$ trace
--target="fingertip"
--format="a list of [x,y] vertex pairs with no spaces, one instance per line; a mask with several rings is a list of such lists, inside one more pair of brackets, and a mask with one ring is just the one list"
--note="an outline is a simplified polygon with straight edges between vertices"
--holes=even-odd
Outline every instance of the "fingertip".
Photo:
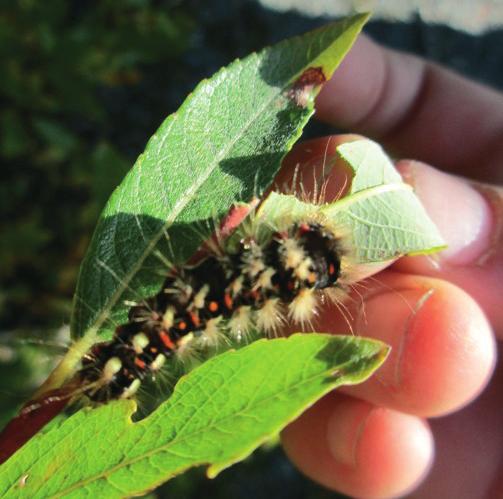
[[398,271],[440,277],[453,283],[464,289],[479,303],[491,322],[497,335],[503,336],[503,310],[501,306],[501,298],[503,291],[503,254],[502,250],[503,230],[503,188],[497,186],[474,183],[466,179],[442,172],[426,164],[410,160],[402,160],[397,163],[397,168],[407,182],[413,186],[426,211],[435,224],[446,243],[447,248],[438,254],[402,258],[394,265]]
[[[419,418],[381,407],[374,406],[361,401],[351,400],[333,412],[328,423],[328,439],[329,445],[335,441],[343,438],[346,430],[338,421],[352,419],[359,422],[353,434],[349,434],[350,443],[353,449],[353,466],[361,476],[352,486],[359,489],[356,495],[363,497],[395,497],[403,494],[418,486],[430,469],[434,453],[434,446],[431,432],[427,424]],[[334,452],[333,443],[329,448]]]
[[433,440],[428,426],[421,419],[350,398],[337,396],[323,402],[312,409],[284,433],[283,438],[286,452],[302,471],[315,480],[328,487],[356,497],[376,498],[395,497],[415,488],[427,474],[433,458]]
[[410,402],[413,406],[413,399],[420,400],[424,403],[422,414],[430,416],[444,415],[458,410],[476,398],[486,386],[493,372],[496,360],[496,347],[491,327],[479,305],[463,290],[445,281],[436,280],[420,309],[415,313],[409,328],[402,339],[403,349],[399,366],[402,388],[410,394]]
[[[486,200],[471,184],[468,180],[443,172],[424,163],[412,160],[401,160],[395,166],[407,182],[413,186],[426,211],[435,224],[446,243],[446,248],[438,254],[437,262],[441,264],[458,265],[467,265],[477,261],[483,254],[487,253],[491,245],[494,222],[490,207]],[[419,263],[424,263],[424,259],[416,259],[412,261],[418,269]],[[430,270],[429,266],[422,270]],[[445,201],[448,194],[448,203]]]
[[386,281],[393,291],[378,293],[365,302],[364,308],[365,314],[357,325],[358,334],[375,338],[387,343],[392,347],[390,355],[385,363],[373,377],[365,383],[351,387],[343,387],[344,392],[371,402],[405,412],[426,417],[442,415],[459,409],[474,399],[488,383],[494,368],[496,356],[495,340],[489,323],[477,303],[461,289],[445,281],[418,276],[408,276],[388,271]]

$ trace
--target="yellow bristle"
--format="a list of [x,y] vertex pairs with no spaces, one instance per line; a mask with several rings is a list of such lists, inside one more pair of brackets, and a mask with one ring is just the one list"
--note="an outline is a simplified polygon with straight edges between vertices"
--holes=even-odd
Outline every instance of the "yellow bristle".
[[263,330],[267,333],[274,333],[284,321],[279,304],[279,298],[272,298],[267,300],[261,308],[255,312],[256,320],[256,325],[259,330]]
[[285,268],[290,269],[294,269],[298,267],[302,262],[305,258],[305,254],[302,248],[300,248],[296,240],[290,238],[283,241],[282,253],[283,261]]
[[309,277],[310,273],[310,269],[312,265],[312,261],[310,257],[305,257],[303,261],[295,268],[294,273],[299,280],[303,281],[307,281]]
[[120,397],[120,398],[124,399],[132,397],[138,390],[141,385],[141,381],[138,379],[134,379],[130,385],[123,391]]
[[304,326],[309,323],[316,314],[317,303],[316,292],[312,289],[304,287],[289,305],[289,317],[294,321]]
[[209,291],[209,285],[205,285],[201,287],[201,288],[196,294],[193,299],[193,300],[192,304],[195,308],[200,309],[204,308],[205,304],[205,300],[207,295]]
[[175,309],[172,307],[168,307],[163,315],[162,322],[163,329],[168,330],[173,326],[175,313]]
[[220,327],[221,317],[217,317],[207,321],[205,329],[201,332],[200,342],[206,345],[213,347],[218,346],[225,338],[225,337]]
[[234,313],[228,323],[228,327],[231,335],[238,340],[240,340],[249,333],[252,325],[252,312],[250,306],[240,306]]
[[252,290],[257,291],[255,290],[262,289],[266,290],[272,288],[272,278],[276,271],[271,267],[267,268],[261,273],[252,289]]
[[144,349],[149,343],[149,339],[146,334],[142,332],[135,334],[132,340],[132,344],[135,351],[138,354],[142,353]]
[[108,382],[112,380],[117,373],[119,372],[122,367],[122,362],[119,357],[111,357],[106,363],[103,369],[102,377],[104,382]]

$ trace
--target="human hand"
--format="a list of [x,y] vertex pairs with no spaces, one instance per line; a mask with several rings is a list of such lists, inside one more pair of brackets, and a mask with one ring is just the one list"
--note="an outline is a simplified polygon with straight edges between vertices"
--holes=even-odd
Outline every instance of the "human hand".
[[[327,487],[356,497],[389,497],[410,493],[413,498],[435,497],[478,498],[503,496],[503,363],[499,363],[490,381],[496,361],[498,344],[503,338],[503,188],[443,173],[426,164],[493,184],[503,183],[503,95],[417,58],[382,48],[362,36],[317,99],[317,117],[331,124],[360,132],[381,142],[388,151],[399,157],[412,157],[425,163],[403,159],[396,164],[406,181],[411,183],[449,246],[435,260],[427,257],[404,258],[366,284],[363,301],[353,312],[352,327],[357,334],[381,339],[392,346],[392,353],[382,368],[368,382],[328,395],[283,432],[282,439],[287,454],[305,474]],[[301,143],[287,158],[286,169],[300,163],[322,161],[339,143],[355,138],[347,135]],[[349,329],[336,309],[323,310],[318,330],[339,332]],[[424,483],[417,487],[432,465],[432,469]]]

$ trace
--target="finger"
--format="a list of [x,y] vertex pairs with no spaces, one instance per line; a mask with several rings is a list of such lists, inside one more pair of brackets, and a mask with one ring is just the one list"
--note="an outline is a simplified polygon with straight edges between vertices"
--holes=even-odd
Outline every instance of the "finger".
[[395,268],[403,272],[424,274],[442,278],[454,283],[465,290],[478,302],[489,318],[498,336],[503,340],[503,309],[501,300],[503,295],[503,189],[493,186],[475,185],[464,179],[443,173],[424,164],[412,161],[400,161],[397,166],[404,177],[414,188],[430,216],[439,229],[447,244],[447,249],[432,257],[406,258],[396,263]]
[[275,180],[275,190],[300,193],[308,199],[316,202],[315,195],[320,189],[320,183],[326,181],[323,201],[335,200],[344,195],[351,182],[354,173],[344,160],[335,151],[340,144],[364,138],[358,135],[350,134],[340,134],[309,140],[296,144],[292,150],[284,159],[280,170]]
[[482,179],[503,179],[503,170],[499,167],[503,162],[503,96],[495,91],[476,83],[467,80],[439,66],[410,55],[383,48],[362,35],[356,43],[330,81],[326,83],[316,101],[317,117],[339,128],[349,129],[376,138],[398,156],[414,157],[446,169],[455,170]]
[[[362,289],[362,300],[356,300],[355,305],[359,304],[350,321],[354,334],[379,339],[391,346],[391,353],[382,367],[364,384],[341,388],[344,392],[378,405],[425,417],[442,415],[457,410],[475,398],[487,384],[495,364],[495,345],[490,326],[483,312],[474,300],[461,289],[445,281],[428,277],[401,274],[387,270],[380,274],[378,279],[366,289]],[[315,330],[343,334],[348,327],[334,308],[324,306]]]
[[401,495],[418,484],[427,472],[433,456],[433,444],[431,434],[427,424],[418,418],[339,395],[329,395],[303,415],[283,432],[282,439],[285,450],[292,461],[309,477],[327,487],[355,497],[380,498]]
[[476,498],[503,498],[503,430],[501,409],[503,405],[503,363],[500,364],[489,386],[477,400],[466,408],[447,417],[435,419],[430,422],[435,442],[435,465],[423,484],[411,497],[415,499],[444,498],[469,499]]

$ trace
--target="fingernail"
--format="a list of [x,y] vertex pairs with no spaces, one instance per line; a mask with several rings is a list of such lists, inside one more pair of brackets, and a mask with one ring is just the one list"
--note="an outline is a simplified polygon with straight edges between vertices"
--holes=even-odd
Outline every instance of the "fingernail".
[[373,406],[367,403],[363,402],[358,403],[354,401],[348,402],[340,401],[335,408],[328,420],[327,425],[327,439],[328,447],[333,457],[338,463],[347,465],[355,468],[357,464],[357,456],[358,444],[364,432],[366,424],[374,408]]
[[490,207],[483,195],[474,188],[467,180],[442,172],[422,163],[413,161],[402,161],[400,165],[400,171],[407,182],[413,186],[416,193],[422,202],[427,212],[436,225],[447,244],[447,248],[438,255],[439,262],[455,265],[464,265],[476,262],[489,248],[491,244],[491,228],[493,221]]

